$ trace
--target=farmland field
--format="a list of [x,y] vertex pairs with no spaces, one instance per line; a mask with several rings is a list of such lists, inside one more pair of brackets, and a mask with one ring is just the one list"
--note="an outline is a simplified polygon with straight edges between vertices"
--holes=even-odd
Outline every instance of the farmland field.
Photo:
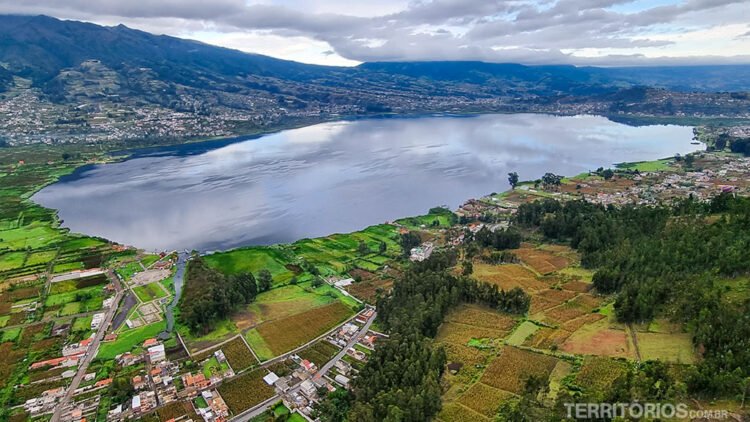
[[671,333],[637,332],[638,348],[642,359],[647,360],[658,360],[676,363],[690,364],[695,362],[696,358],[690,334],[686,333]]
[[[332,328],[353,314],[353,310],[340,302],[333,303],[290,316],[262,324],[249,332],[254,334],[247,337],[248,342],[262,360],[284,353],[311,340]],[[267,351],[271,352],[273,356],[267,356]]]
[[137,296],[141,301],[146,302],[157,299],[160,299],[168,296],[167,292],[162,287],[158,282],[153,282],[148,284],[134,287],[133,290]]
[[606,391],[614,382],[618,378],[625,375],[626,371],[626,367],[624,363],[606,357],[594,356],[589,356],[584,359],[583,364],[574,379],[575,384],[580,386],[590,391]]
[[458,403],[449,403],[444,405],[442,411],[438,414],[437,419],[446,422],[465,422],[486,421],[490,421],[490,419],[481,414],[474,411]]
[[473,265],[474,271],[473,276],[479,280],[495,285],[504,290],[509,290],[516,287],[522,288],[525,290],[539,290],[549,287],[547,284],[537,279],[534,273],[530,271],[521,265],[515,264],[493,265],[482,263],[476,263]]
[[274,389],[266,384],[263,380],[263,376],[267,375],[267,371],[263,369],[256,369],[224,383],[217,389],[233,414],[236,415],[258,404],[271,397],[275,394]]
[[145,340],[156,336],[166,328],[166,322],[162,321],[157,323],[151,324],[136,328],[122,330],[117,333],[117,339],[112,342],[102,343],[97,356],[98,359],[113,359],[116,355],[127,352],[137,346],[142,344]]
[[250,272],[257,276],[258,271],[262,269],[266,269],[270,271],[273,277],[275,283],[282,283],[287,282],[294,276],[294,272],[285,267],[286,263],[291,262],[293,258],[285,251],[276,247],[250,247],[237,249],[226,252],[211,254],[204,257],[205,262],[210,266],[226,274],[236,274],[242,272]]
[[478,382],[469,388],[458,400],[459,403],[489,418],[493,416],[502,402],[513,396],[513,394],[487,385],[480,382]]
[[540,274],[545,274],[560,270],[568,266],[570,262],[569,259],[559,255],[555,252],[538,248],[534,248],[527,246],[513,251],[523,262]]
[[572,334],[561,347],[561,350],[570,353],[586,355],[597,355],[635,359],[635,350],[629,335],[624,330],[611,328],[608,319],[602,319],[591,324],[585,325]]
[[523,393],[525,379],[532,375],[539,377],[544,380],[548,379],[558,361],[557,359],[553,357],[519,349],[509,346],[505,346],[498,357],[493,360],[487,368],[480,381],[492,387],[516,394]]
[[297,353],[302,359],[306,359],[314,363],[319,367],[321,366],[333,358],[340,349],[332,344],[325,340],[321,340],[306,348],[298,353]]
[[531,336],[539,330],[539,326],[529,321],[525,321],[519,325],[507,339],[507,343],[511,345],[519,346],[523,344],[525,340]]
[[236,339],[228,343],[224,344],[221,348],[229,364],[235,372],[239,372],[248,368],[257,363],[257,361],[242,339],[243,338],[237,337]]

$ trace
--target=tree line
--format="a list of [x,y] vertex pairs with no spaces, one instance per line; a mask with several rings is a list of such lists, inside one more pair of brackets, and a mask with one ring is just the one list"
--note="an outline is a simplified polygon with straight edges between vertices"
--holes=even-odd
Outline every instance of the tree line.
[[441,407],[441,395],[440,380],[446,364],[446,356],[443,349],[434,345],[431,338],[435,336],[444,317],[451,308],[462,302],[479,303],[510,313],[526,313],[531,299],[520,288],[505,292],[494,286],[466,277],[454,275],[448,270],[456,264],[455,250],[435,252],[430,258],[422,262],[413,263],[395,283],[390,296],[377,298],[378,322],[391,336],[381,341],[365,366],[353,383],[352,393],[338,391],[320,404],[316,411],[322,421],[409,421],[428,420],[438,413]]
[[195,255],[189,263],[186,272],[186,281],[178,304],[180,311],[179,316],[181,323],[185,324],[193,333],[206,333],[213,328],[214,323],[230,316],[239,306],[251,303],[259,292],[270,289],[272,280],[271,273],[263,269],[259,274],[258,283],[253,274],[248,272],[231,275],[226,275],[207,266],[202,257]]
[[616,293],[615,309],[617,318],[624,322],[646,322],[658,316],[665,316],[688,327],[696,347],[704,351],[700,362],[689,376],[688,386],[692,393],[712,396],[738,394],[750,377],[750,301],[731,301],[726,296],[726,290],[731,289],[738,276],[746,275],[750,270],[750,199],[723,194],[706,203],[687,199],[668,206],[646,207],[640,206],[606,207],[581,201],[561,202],[547,200],[520,206],[515,220],[520,225],[540,230],[547,238],[568,242],[581,253],[583,266],[597,270],[593,277],[594,288],[603,293]]

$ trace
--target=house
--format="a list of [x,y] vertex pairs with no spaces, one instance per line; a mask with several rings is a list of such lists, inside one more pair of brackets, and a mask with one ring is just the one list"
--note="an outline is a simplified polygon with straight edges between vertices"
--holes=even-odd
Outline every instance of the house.
[[355,319],[358,323],[365,324],[374,314],[374,310],[372,309],[367,309],[358,315]]
[[279,379],[279,378],[274,372],[270,372],[270,373],[263,377],[264,382],[270,386],[274,385]]
[[301,361],[300,365],[308,372],[312,373],[317,371],[317,368],[315,364],[306,359],[305,359]]
[[141,403],[140,396],[136,395],[132,397],[131,404],[131,408],[133,412],[137,413],[141,411]]
[[434,247],[432,243],[426,242],[420,246],[410,249],[410,260],[414,262],[420,262],[425,260],[430,257]]
[[335,376],[334,381],[335,381],[344,387],[347,388],[350,380],[346,377],[340,374],[339,374]]
[[154,338],[150,338],[146,340],[145,340],[143,344],[144,349],[145,348],[148,348],[154,346],[155,346],[158,344],[158,340]]
[[103,339],[103,342],[109,342],[116,341],[117,337],[117,334],[113,333],[109,333],[111,334],[107,334]]
[[140,390],[145,388],[146,386],[146,382],[145,380],[142,376],[138,375],[132,378],[132,384],[134,389],[136,390]]
[[78,356],[69,356],[67,357],[60,357],[34,363],[29,368],[33,370],[49,366],[50,367],[70,367],[78,365]]
[[104,321],[105,315],[104,313],[97,313],[93,315],[90,327],[92,331],[95,331],[99,329],[101,325]]
[[369,348],[374,348],[375,341],[377,340],[377,336],[367,334],[360,341],[361,344]]
[[108,378],[99,381],[94,384],[94,387],[97,388],[109,386],[112,382],[112,378]]
[[300,390],[304,396],[305,395],[308,398],[312,398],[316,396],[316,388],[314,384],[309,380],[304,380],[300,385]]
[[209,405],[216,416],[220,418],[225,419],[229,417],[229,410],[227,405],[221,396],[217,394],[213,394],[212,399],[208,401]]
[[226,361],[226,359],[225,355],[222,350],[218,350],[214,352],[214,355],[220,363],[222,363]]
[[210,381],[201,373],[194,376],[190,373],[189,373],[182,376],[182,380],[183,384],[186,389],[197,390],[201,389],[206,388],[210,385]]
[[280,378],[279,380],[274,383],[274,385],[279,391],[284,392],[288,391],[290,387],[289,382],[286,378]]
[[335,368],[341,373],[345,375],[347,375],[351,370],[352,369],[350,364],[349,363],[345,361],[340,359],[334,364]]
[[350,278],[346,278],[348,279],[337,280],[339,281],[334,282],[334,286],[338,288],[342,288],[351,285],[354,281],[354,279]]
[[123,354],[116,356],[116,361],[121,365],[126,367],[133,365],[137,363],[141,360],[142,356],[140,355],[134,355],[128,352]]
[[160,362],[166,360],[165,348],[163,344],[159,344],[148,348],[148,354],[149,360],[152,364]]
[[62,351],[63,356],[68,356],[77,355],[85,353],[92,342],[92,338],[88,338],[76,343],[70,344],[65,346]]

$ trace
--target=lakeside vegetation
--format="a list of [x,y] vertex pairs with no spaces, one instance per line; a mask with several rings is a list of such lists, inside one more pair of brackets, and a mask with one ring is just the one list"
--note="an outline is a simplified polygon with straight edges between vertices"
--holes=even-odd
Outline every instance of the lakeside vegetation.
[[[648,231],[624,234],[611,228],[641,220],[614,214],[601,216],[594,212],[593,221],[575,219],[582,214],[588,215],[588,210],[546,212],[527,226],[522,239],[496,240],[509,234],[477,235],[481,249],[514,248],[507,256],[478,255],[474,261],[470,276],[508,291],[517,286],[530,294],[529,312],[511,315],[483,305],[462,303],[449,309],[444,317],[433,314],[418,317],[425,328],[438,324],[436,331],[420,337],[430,349],[429,355],[439,359],[437,345],[445,347],[445,366],[424,368],[429,379],[439,370],[439,381],[450,378],[448,365],[457,353],[483,353],[482,369],[465,391],[439,391],[445,404],[436,417],[447,422],[450,415],[478,420],[500,413],[505,419],[515,415],[549,416],[549,406],[537,397],[549,397],[555,388],[561,400],[572,392],[580,392],[568,400],[659,397],[667,401],[689,397],[741,399],[744,372],[735,370],[717,380],[711,370],[727,372],[731,367],[723,368],[724,354],[731,351],[733,365],[747,369],[742,340],[749,338],[745,324],[736,324],[748,313],[746,268],[730,271],[724,261],[737,258],[746,263],[747,238],[732,239],[732,230],[747,232],[746,205],[709,208],[687,206],[662,220],[655,214],[656,234],[670,233],[669,241],[648,238],[643,250],[632,246],[648,236]],[[207,256],[205,270],[227,267],[226,275],[268,269],[272,279],[271,288],[238,309],[233,309],[228,318],[215,320],[213,330],[204,335],[184,336],[189,344],[201,344],[203,338],[216,341],[241,332],[263,360],[310,339],[344,315],[331,311],[345,305],[349,315],[360,305],[327,284],[313,286],[325,275],[359,274],[361,270],[381,272],[386,265],[409,271],[402,262],[403,238],[394,226],[382,225],[372,230],[305,240],[292,245],[243,249]],[[78,309],[96,309],[97,296],[86,297],[97,289],[77,283],[56,282],[47,294],[38,281],[9,286],[2,306],[12,306],[39,300],[47,306],[41,315],[8,311],[2,338],[8,352],[3,362],[12,362],[10,384],[18,380],[23,385],[15,400],[35,393],[29,382],[40,374],[28,371],[23,359],[37,360],[59,350],[64,341],[51,338],[52,323],[38,323],[43,317],[71,316]],[[685,297],[664,306],[656,304],[654,318],[632,318],[642,360],[661,359],[656,363],[638,363],[635,356],[636,346],[627,338],[627,320],[621,320],[621,309],[632,308],[637,316],[647,305],[638,305],[640,286],[652,283],[624,274],[653,258],[650,248],[675,245],[669,242],[686,242],[675,249],[678,257],[667,255],[648,277],[659,277],[675,263],[691,257],[709,274],[663,290],[664,285],[654,290],[662,298],[673,298],[676,287],[683,286],[687,292],[697,286],[709,312],[690,307],[679,312],[707,317],[690,319],[680,314],[675,324],[673,312],[690,299]],[[105,241],[72,235],[52,224],[50,232],[25,223],[17,233],[32,233],[26,239],[37,243],[31,251],[14,249],[7,253],[12,266],[26,258],[26,266],[46,262],[52,273],[84,268],[102,260],[110,263],[123,256],[123,265],[117,264],[118,272],[129,279],[138,269],[130,254],[110,251]],[[601,254],[619,259],[610,269],[618,274],[603,279],[602,283],[623,282],[607,296],[572,295],[579,290],[584,290],[593,276],[594,286],[605,265],[589,264],[580,242],[577,249],[588,268],[566,265],[575,260],[563,245],[571,245],[576,233],[587,233],[587,227],[595,228],[591,243],[599,246],[590,256]],[[126,351],[137,350],[144,340],[160,333],[166,325],[160,322],[133,329],[121,329],[116,342],[102,344],[99,360],[106,360]],[[454,226],[447,213],[399,220],[418,240]],[[301,333],[287,330],[310,312],[334,318]],[[74,318],[72,339],[82,339],[89,335],[90,316]],[[480,307],[483,320],[502,317],[490,330],[467,316],[472,306]],[[719,334],[703,330],[700,344],[692,345],[695,327],[727,326],[729,331]],[[614,337],[631,350],[605,350],[602,333]],[[687,366],[697,360],[694,350],[706,347],[708,357],[705,369]],[[462,270],[467,257],[459,255],[454,267],[441,270],[454,278]],[[550,392],[526,383],[530,375],[545,379]],[[418,404],[404,403],[396,392],[385,401],[420,410]],[[288,331],[291,338],[272,346],[266,341]],[[551,280],[562,274],[588,274],[578,279]],[[574,334],[558,346],[556,335],[569,330]],[[48,233],[61,236],[62,242],[42,240]],[[8,244],[18,248],[21,237],[9,236]],[[359,399],[349,405],[369,414],[368,407],[359,405]],[[431,381],[421,398],[433,396]],[[466,364],[456,377],[468,377],[465,370],[472,365]],[[422,299],[411,298],[402,305],[419,303]],[[381,402],[371,408],[383,415]],[[47,351],[32,344],[54,345]],[[713,247],[717,250],[703,256],[706,247]],[[654,384],[667,385],[664,389],[649,388]],[[394,331],[390,325],[379,321],[386,330]],[[718,222],[723,228],[706,230]],[[575,326],[585,319],[585,324],[577,330]],[[721,293],[717,303],[711,295]],[[454,331],[460,323],[461,337]],[[597,354],[608,354],[600,359],[592,357]],[[421,411],[436,412],[432,406]],[[429,292],[421,296],[434,300]],[[87,248],[78,256],[78,247]],[[365,394],[369,401],[380,400]],[[402,278],[395,274],[396,286]],[[387,366],[389,357],[379,362]],[[48,389],[55,383],[42,383]],[[541,288],[540,281],[551,289]],[[741,340],[726,341],[733,336]],[[449,400],[455,392],[457,400]],[[359,248],[364,240],[366,249]],[[631,282],[639,288],[628,287]],[[143,263],[154,259],[151,255]],[[625,327],[618,331],[613,326]]]

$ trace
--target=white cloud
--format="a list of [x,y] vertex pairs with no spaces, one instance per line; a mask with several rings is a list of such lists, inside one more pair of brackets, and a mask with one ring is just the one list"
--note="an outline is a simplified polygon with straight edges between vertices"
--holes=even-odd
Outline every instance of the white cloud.
[[70,0],[63,2],[55,0],[0,0],[0,13],[39,13],[106,24],[121,23],[148,31],[190,38],[237,49],[318,64],[347,65],[376,60],[480,60],[500,62],[597,64],[608,65],[686,63],[726,63],[747,62],[750,43],[747,23],[747,0],[381,0],[257,0],[249,4],[242,0],[159,0],[140,2]]

